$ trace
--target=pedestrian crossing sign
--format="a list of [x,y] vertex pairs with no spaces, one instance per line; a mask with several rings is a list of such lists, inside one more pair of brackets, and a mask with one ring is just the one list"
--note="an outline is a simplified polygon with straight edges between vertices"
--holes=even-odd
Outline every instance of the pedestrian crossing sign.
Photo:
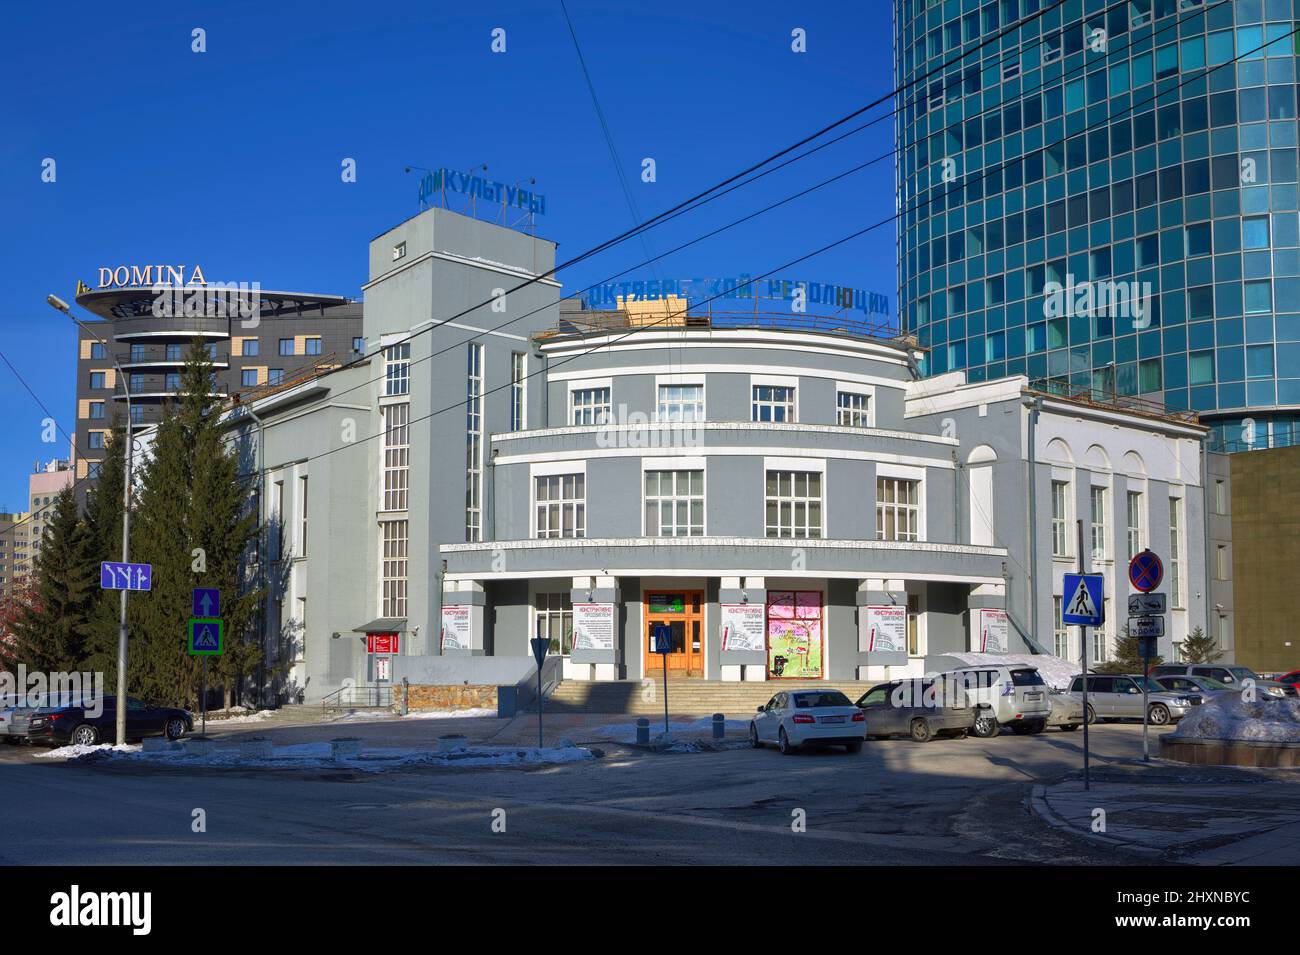
[[1103,577],[1099,574],[1066,574],[1064,578],[1062,623],[1067,625],[1100,626],[1104,622]]
[[224,646],[224,621],[219,618],[199,618],[189,619],[189,655],[222,655]]

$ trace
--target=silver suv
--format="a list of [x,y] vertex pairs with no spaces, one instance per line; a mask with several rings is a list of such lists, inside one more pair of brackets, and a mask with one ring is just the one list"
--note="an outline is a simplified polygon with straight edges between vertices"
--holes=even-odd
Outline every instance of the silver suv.
[[1297,690],[1296,686],[1262,678],[1248,667],[1224,664],[1162,664],[1151,669],[1151,675],[1157,679],[1172,676],[1187,676],[1208,677],[1224,683],[1229,689],[1240,690],[1243,682],[1248,679],[1253,680],[1255,685],[1261,693],[1279,699],[1285,696],[1296,696]]
[[1035,667],[1018,664],[1005,665],[988,665],[958,668],[941,674],[942,679],[956,681],[965,691],[971,706],[978,708],[971,734],[981,739],[996,736],[1000,727],[1010,727],[1016,734],[1027,735],[1043,731],[1051,711],[1049,688]]
[[[1089,724],[1109,719],[1143,719],[1143,677],[1134,675],[1111,675],[1097,674],[1088,676],[1088,696],[1085,718]],[[1163,725],[1182,719],[1192,708],[1204,702],[1201,694],[1167,691],[1153,679],[1145,678],[1149,722],[1153,725]],[[1083,684],[1081,676],[1076,676],[1071,684],[1070,695],[1081,701]]]

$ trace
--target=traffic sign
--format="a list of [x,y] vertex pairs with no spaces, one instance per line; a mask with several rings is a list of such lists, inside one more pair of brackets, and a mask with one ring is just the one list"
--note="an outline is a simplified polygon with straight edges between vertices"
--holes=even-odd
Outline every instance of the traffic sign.
[[189,654],[194,655],[222,655],[224,646],[224,621],[218,618],[190,618],[189,623]]
[[101,574],[100,583],[101,589],[114,590],[151,591],[151,564],[143,563],[111,562],[101,562]]
[[533,653],[539,669],[543,664],[550,646],[550,642],[549,638],[543,637],[533,637],[530,641]]
[[1128,620],[1129,635],[1140,638],[1159,638],[1165,635],[1164,616],[1131,616]]
[[659,624],[654,627],[654,639],[655,643],[654,652],[661,654],[667,654],[672,652],[672,629],[670,625],[664,624]]
[[196,617],[217,617],[221,615],[220,602],[220,591],[216,588],[194,588],[192,592],[192,614]]
[[1103,579],[1102,574],[1065,574],[1063,591],[1064,597],[1062,621],[1065,625],[1099,626],[1104,622]]
[[1144,593],[1152,591],[1159,586],[1163,579],[1163,564],[1158,555],[1148,549],[1146,549],[1132,557],[1129,564],[1129,579],[1134,588]]
[[1128,612],[1131,617],[1157,615],[1165,614],[1167,608],[1166,601],[1166,594],[1162,593],[1131,594],[1128,599]]

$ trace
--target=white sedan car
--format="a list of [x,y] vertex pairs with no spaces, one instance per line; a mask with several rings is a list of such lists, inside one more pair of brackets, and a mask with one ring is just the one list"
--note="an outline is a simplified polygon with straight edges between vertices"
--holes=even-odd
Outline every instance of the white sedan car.
[[803,745],[843,745],[851,753],[860,752],[866,733],[865,713],[838,690],[801,689],[779,692],[765,706],[759,706],[749,728],[750,743],[755,748],[774,743],[782,754],[788,754]]

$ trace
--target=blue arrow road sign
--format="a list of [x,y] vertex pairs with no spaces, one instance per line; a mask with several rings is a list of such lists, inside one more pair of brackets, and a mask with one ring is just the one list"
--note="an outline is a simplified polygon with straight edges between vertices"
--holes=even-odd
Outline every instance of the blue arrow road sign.
[[116,590],[151,591],[151,565],[146,563],[101,562],[101,589]]
[[192,592],[192,614],[197,617],[215,617],[220,616],[220,591],[216,588],[194,588]]
[[1062,622],[1067,625],[1100,626],[1104,621],[1103,576],[1099,574],[1065,574],[1064,579],[1063,592],[1064,596]]

